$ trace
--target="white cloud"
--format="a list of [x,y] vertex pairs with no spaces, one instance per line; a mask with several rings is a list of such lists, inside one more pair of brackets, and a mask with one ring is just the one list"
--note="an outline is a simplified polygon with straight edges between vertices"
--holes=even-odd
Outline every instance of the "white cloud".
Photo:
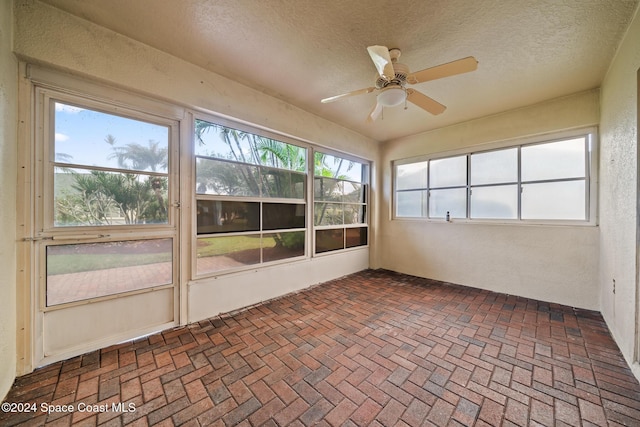
[[85,110],[82,108],[73,106],[59,103],[55,102],[55,110],[59,112],[63,112],[73,114],[80,112]]
[[55,133],[55,140],[56,142],[60,142],[67,141],[69,138],[70,137],[66,135],[61,133]]

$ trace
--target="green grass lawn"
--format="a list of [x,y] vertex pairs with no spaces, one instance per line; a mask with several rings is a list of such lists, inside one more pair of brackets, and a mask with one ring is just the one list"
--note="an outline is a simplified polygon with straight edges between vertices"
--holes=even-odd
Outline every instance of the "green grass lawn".
[[[199,239],[197,245],[197,253],[198,257],[208,257],[228,254],[245,250],[252,250],[261,248],[261,241],[260,236],[227,236],[221,237]],[[271,247],[275,246],[275,240],[271,237],[264,237],[262,240],[262,247]]]
[[[127,253],[69,254],[47,255],[47,276],[131,266],[144,265],[172,261],[171,252],[149,253]],[[261,245],[260,236],[225,236],[221,237],[199,239],[197,245],[197,257],[206,257],[232,254],[248,250],[257,250],[261,248],[271,248],[277,244],[272,236],[263,236]]]
[[47,258],[47,276],[72,273],[131,266],[153,264],[153,263],[166,262],[171,260],[171,252],[165,252],[163,253],[147,253],[133,254],[129,253],[123,254],[114,253],[112,254],[65,254],[49,255]]

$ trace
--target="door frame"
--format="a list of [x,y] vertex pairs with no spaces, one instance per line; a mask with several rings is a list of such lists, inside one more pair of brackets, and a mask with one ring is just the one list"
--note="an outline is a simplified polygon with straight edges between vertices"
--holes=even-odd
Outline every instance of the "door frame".
[[[19,105],[19,123],[18,127],[19,149],[17,261],[18,265],[18,374],[28,373],[37,367],[139,336],[186,323],[186,285],[188,272],[183,267],[188,249],[186,242],[189,218],[188,213],[188,202],[189,192],[184,191],[186,183],[181,181],[181,171],[188,170],[189,164],[180,151],[189,126],[184,126],[186,113],[184,108],[146,97],[135,93],[38,66],[20,63]],[[42,150],[48,142],[47,118],[42,117],[40,94],[44,91],[86,101],[88,106],[98,103],[123,112],[134,112],[134,116],[122,115],[136,119],[147,116],[157,117],[161,123],[170,123],[170,167],[168,174],[172,191],[169,195],[170,215],[169,224],[159,234],[173,238],[173,266],[172,285],[163,289],[173,289],[173,313],[171,321],[93,341],[87,345],[53,355],[45,355],[43,336],[45,312],[57,310],[45,307],[43,301],[43,274],[45,265],[43,240],[52,236],[43,229],[45,223],[42,197],[48,192],[45,187],[47,162]],[[88,302],[81,302],[70,306],[90,305],[104,301],[122,299],[122,296],[108,296]],[[131,239],[137,235],[126,230],[117,237]],[[146,230],[138,228],[137,238],[146,235]],[[123,296],[145,294],[144,290]],[[89,239],[80,242],[98,241]],[[174,231],[167,234],[168,228]]]

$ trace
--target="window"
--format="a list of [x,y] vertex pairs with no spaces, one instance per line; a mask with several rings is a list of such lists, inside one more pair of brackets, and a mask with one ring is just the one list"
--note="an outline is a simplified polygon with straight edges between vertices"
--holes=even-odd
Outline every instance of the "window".
[[404,161],[397,162],[395,166],[395,217],[400,218],[435,218],[486,219],[540,221],[590,221],[590,188],[589,181],[592,158],[591,147],[592,133],[585,133],[551,141],[519,145],[487,151],[474,152],[446,157]]
[[451,217],[462,218],[466,217],[466,188],[467,160],[465,156],[460,156],[442,159],[437,159],[430,161],[428,174],[430,186],[428,206],[429,217],[445,217],[448,213]]
[[54,109],[54,132],[52,164],[53,169],[54,205],[53,225],[57,227],[162,224],[168,224],[168,169],[169,127],[105,113],[53,100]]
[[200,120],[195,121],[195,184],[196,208],[196,271],[198,275],[211,274],[240,267],[305,256],[306,218],[307,149],[258,134]]
[[172,286],[174,281],[173,261],[175,228],[170,199],[173,195],[171,181],[171,140],[177,132],[177,123],[100,102],[40,90],[45,101],[43,113],[51,122],[41,151],[47,160],[43,172],[43,231],[41,235],[46,271],[44,276],[45,292],[44,306],[51,307],[96,298],[113,297],[146,289]]
[[428,191],[427,179],[428,161],[404,164],[398,164],[395,169],[396,183],[396,215],[400,217],[427,217],[427,205]]
[[522,161],[522,209],[521,213],[523,219],[586,219],[587,181],[586,147],[587,141],[584,137],[555,142],[523,147],[521,151]]
[[55,245],[47,245],[46,250],[46,281],[47,285],[46,302],[48,307],[60,304],[89,299],[164,285],[171,284],[173,279],[172,260],[173,254],[172,239],[149,239],[141,240]]
[[518,148],[513,148],[470,154],[470,217],[476,219],[517,219],[518,205]]
[[[287,259],[307,256],[307,230],[313,230],[314,254],[359,247],[368,245],[367,204],[366,200],[369,168],[366,163],[271,138],[260,132],[239,129],[198,119],[195,123],[195,166],[196,276],[209,275]],[[313,167],[313,183],[308,183],[308,176]],[[314,160],[309,164],[308,157]]]
[[322,152],[316,151],[314,157],[314,217],[315,239],[315,253],[320,253],[367,245],[368,228],[367,223],[367,208],[366,199],[368,175],[368,165]]

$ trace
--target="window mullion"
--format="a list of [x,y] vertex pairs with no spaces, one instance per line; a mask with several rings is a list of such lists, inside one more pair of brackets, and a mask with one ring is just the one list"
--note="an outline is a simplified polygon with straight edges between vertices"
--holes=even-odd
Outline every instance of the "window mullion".
[[587,135],[585,138],[585,149],[584,147],[585,158],[585,218],[588,222],[590,219],[590,209],[591,201],[590,199],[591,193],[590,189],[591,185],[591,168],[591,152],[590,148],[591,144],[591,135]]
[[431,192],[430,171],[431,164],[431,160],[430,159],[427,163],[427,196],[426,211],[424,216],[427,218],[430,218],[430,214]]
[[517,220],[522,220],[522,193],[523,189],[522,184],[522,174],[521,176],[522,171],[521,146],[517,146],[517,183],[518,187],[517,192]]
[[466,181],[467,185],[466,208],[466,219],[470,219],[471,215],[471,195],[472,197],[471,190],[471,163],[470,154],[466,155],[467,165],[467,169],[466,174],[467,172]]

